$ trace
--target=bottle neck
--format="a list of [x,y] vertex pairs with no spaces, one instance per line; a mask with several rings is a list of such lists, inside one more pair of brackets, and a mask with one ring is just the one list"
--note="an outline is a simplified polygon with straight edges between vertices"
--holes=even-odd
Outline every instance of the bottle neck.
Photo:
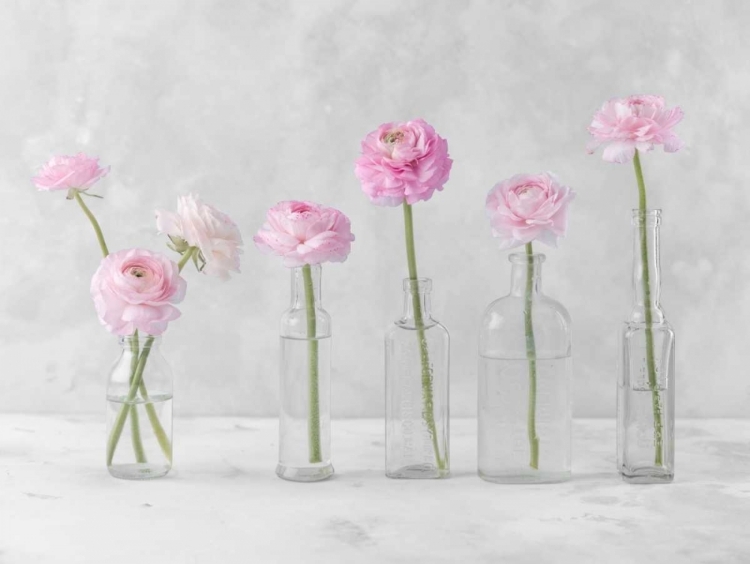
[[660,307],[660,265],[659,232],[661,220],[661,210],[648,210],[644,212],[633,210],[632,222],[633,236],[633,277],[634,297],[633,320],[642,322],[646,320],[647,315],[646,310],[649,308],[653,323],[663,321],[663,313]]
[[511,279],[511,295],[521,297],[523,297],[530,293],[533,297],[542,293],[541,276],[541,267],[546,255],[537,253],[529,255],[525,253],[514,253],[509,256],[509,260],[512,264]]
[[322,308],[321,291],[321,285],[322,267],[319,265],[310,265],[291,269],[291,309],[301,309],[307,307],[308,297],[311,294],[315,308]]
[[404,295],[403,321],[414,321],[420,314],[423,321],[431,317],[431,291],[432,283],[430,279],[425,278],[421,278],[415,281],[408,279],[404,279],[403,283]]

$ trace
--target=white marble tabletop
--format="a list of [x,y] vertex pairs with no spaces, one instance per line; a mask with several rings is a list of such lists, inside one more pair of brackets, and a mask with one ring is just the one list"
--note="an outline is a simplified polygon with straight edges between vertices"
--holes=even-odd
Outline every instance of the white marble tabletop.
[[677,423],[676,481],[670,485],[638,486],[622,484],[614,470],[615,429],[613,420],[577,420],[574,431],[574,479],[559,485],[511,486],[486,483],[476,477],[475,421],[452,421],[452,479],[441,481],[394,481],[383,477],[383,423],[375,420],[340,420],[333,423],[333,447],[336,475],[329,481],[312,484],[286,483],[275,476],[277,423],[273,420],[238,418],[176,419],[175,471],[164,479],[140,483],[111,479],[103,465],[103,420],[99,417],[4,415],[0,417],[0,564],[69,563],[82,564],[201,563],[536,563],[750,563],[750,420],[682,420]]

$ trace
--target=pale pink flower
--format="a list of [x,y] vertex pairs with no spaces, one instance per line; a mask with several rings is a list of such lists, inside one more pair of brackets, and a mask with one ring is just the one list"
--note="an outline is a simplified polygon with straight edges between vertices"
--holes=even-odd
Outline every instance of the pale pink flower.
[[636,149],[640,152],[651,151],[655,145],[663,145],[666,152],[676,152],[684,145],[672,130],[684,117],[681,107],[667,108],[661,96],[646,95],[608,100],[595,115],[588,130],[594,138],[587,146],[587,151],[590,155],[602,144],[607,144],[603,154],[603,159],[609,162],[624,163],[633,159]]
[[520,174],[498,183],[489,193],[486,200],[486,213],[490,220],[493,236],[499,239],[500,249],[510,249],[537,240],[553,247],[557,246],[558,239],[564,236],[567,228],[568,205],[575,195],[569,187],[563,185],[550,173],[536,175]]
[[162,254],[136,248],[113,253],[104,258],[92,279],[90,291],[101,323],[111,332],[120,335],[131,335],[137,330],[150,335],[160,335],[165,331],[169,322],[176,319],[181,315],[178,309],[172,305],[182,301],[186,291],[186,281],[180,276],[178,265]]
[[99,166],[98,158],[85,156],[82,152],[74,156],[54,156],[43,166],[32,180],[38,189],[42,191],[69,190],[68,198],[72,198],[72,191],[86,191],[97,181],[109,172],[110,167],[103,168]]
[[291,268],[308,264],[312,265],[326,262],[344,262],[351,250],[351,243],[355,238],[351,231],[350,220],[339,210],[310,202],[298,201],[284,201],[269,209],[263,226],[254,237],[255,244],[263,252],[277,255],[283,258],[283,264]]
[[362,155],[356,160],[355,172],[361,183],[362,189],[374,204],[389,206],[397,206],[403,203],[413,204],[419,201],[430,199],[435,190],[442,190],[444,185],[448,181],[452,163],[448,153],[447,141],[439,136],[432,127],[422,119],[397,123],[386,123],[367,135],[361,144]]
[[203,273],[228,280],[230,271],[239,273],[243,241],[239,229],[232,219],[212,206],[203,202],[197,194],[178,197],[177,213],[156,210],[157,230],[168,235],[172,243],[172,248],[181,253],[186,252],[190,246],[198,249],[197,260]]

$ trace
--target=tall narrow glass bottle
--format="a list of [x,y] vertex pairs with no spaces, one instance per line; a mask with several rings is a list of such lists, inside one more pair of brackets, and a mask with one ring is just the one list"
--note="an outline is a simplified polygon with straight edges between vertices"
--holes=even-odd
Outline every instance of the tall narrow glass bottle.
[[478,419],[478,474],[485,480],[501,483],[538,483],[563,481],[571,476],[571,390],[572,356],[571,322],[567,310],[558,302],[542,294],[541,266],[545,258],[544,254],[532,254],[530,247],[527,254],[517,253],[508,256],[512,265],[510,294],[490,304],[482,319],[479,344]]
[[635,483],[655,483],[672,481],[674,476],[674,400],[675,386],[674,363],[675,335],[660,306],[660,282],[659,229],[661,222],[661,210],[633,210],[632,220],[634,240],[633,282],[635,299],[629,320],[623,325],[621,337],[620,371],[618,385],[618,469],[624,480]]
[[119,338],[122,350],[110,372],[107,391],[107,440],[106,460],[108,469],[111,475],[118,478],[139,480],[162,477],[168,473],[172,466],[172,413],[173,379],[172,372],[160,349],[161,337],[137,334]]
[[331,352],[331,318],[321,305],[321,265],[306,265],[291,270],[291,305],[281,318],[280,411],[279,462],[275,473],[285,480],[305,482],[318,481],[330,477],[333,473],[330,450],[330,374]]
[[450,472],[449,449],[449,334],[445,327],[432,318],[430,294],[432,283],[430,279],[404,279],[404,308],[402,317],[387,330],[385,339],[386,355],[386,475],[391,478],[447,478]]

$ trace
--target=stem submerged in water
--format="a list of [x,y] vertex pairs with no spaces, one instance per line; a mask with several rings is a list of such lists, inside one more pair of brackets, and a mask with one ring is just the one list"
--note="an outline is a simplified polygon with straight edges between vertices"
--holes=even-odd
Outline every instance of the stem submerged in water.
[[654,420],[655,444],[655,465],[659,466],[663,465],[663,426],[661,408],[661,402],[656,373],[654,346],[652,325],[653,319],[651,308],[651,296],[646,215],[646,191],[638,149],[634,156],[634,165],[639,193],[639,209],[640,213],[639,222],[640,245],[644,299],[646,354],[647,371],[649,383],[652,393],[652,400]]
[[534,274],[534,264],[532,243],[526,243],[527,267],[527,277],[524,312],[526,343],[526,349],[529,368],[529,379],[528,414],[527,424],[530,449],[530,460],[529,464],[531,468],[538,469],[539,465],[539,438],[536,431],[537,368],[535,340],[532,317],[532,306]]
[[309,447],[309,459],[311,463],[318,463],[322,461],[320,434],[319,376],[319,344],[317,338],[317,328],[314,287],[310,265],[304,265],[302,269],[305,292],[307,327],[309,374],[309,406],[308,425]]
[[136,369],[131,380],[128,394],[118,414],[108,440],[107,451],[107,465],[111,466],[115,450],[121,436],[130,408],[139,388],[148,356],[155,337],[149,336],[146,340],[138,361]]
[[428,345],[425,335],[425,330],[420,298],[417,286],[418,280],[415,251],[412,210],[411,205],[404,202],[403,206],[405,227],[405,237],[409,275],[412,286],[410,290],[414,313],[416,330],[419,343],[422,372],[423,404],[423,417],[427,425],[432,441],[438,470],[446,470],[446,460],[441,457],[434,414],[433,383],[433,377],[429,359]]

